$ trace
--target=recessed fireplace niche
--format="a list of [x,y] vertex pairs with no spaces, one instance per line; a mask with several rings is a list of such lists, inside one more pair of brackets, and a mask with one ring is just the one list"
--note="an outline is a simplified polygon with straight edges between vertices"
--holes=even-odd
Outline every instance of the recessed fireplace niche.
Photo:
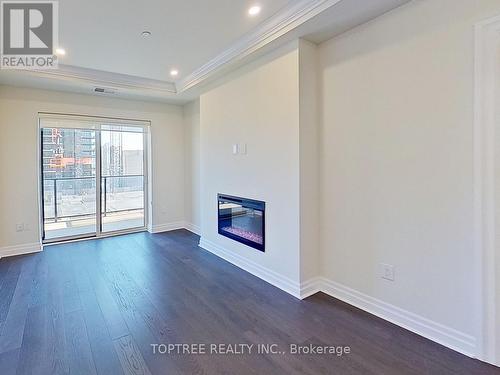
[[218,194],[218,233],[222,235],[261,251],[265,252],[265,202],[233,196]]

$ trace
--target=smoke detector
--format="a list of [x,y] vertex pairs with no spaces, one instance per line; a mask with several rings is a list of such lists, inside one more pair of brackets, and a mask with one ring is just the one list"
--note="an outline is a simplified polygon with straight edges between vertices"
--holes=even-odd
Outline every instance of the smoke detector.
[[105,94],[115,94],[117,90],[116,89],[101,87],[94,87],[94,90],[92,90],[96,93]]

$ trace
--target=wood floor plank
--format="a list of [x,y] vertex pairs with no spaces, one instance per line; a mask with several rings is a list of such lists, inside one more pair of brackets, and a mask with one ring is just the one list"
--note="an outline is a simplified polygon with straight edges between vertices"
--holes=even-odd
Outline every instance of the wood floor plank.
[[[28,374],[43,374],[44,369],[53,367],[47,365],[47,361],[49,352],[48,347],[50,341],[48,337],[46,305],[40,305],[28,309],[27,319],[23,336],[23,340],[19,356],[19,362],[17,370],[17,374],[21,375]],[[53,356],[49,361],[52,361]]]
[[114,374],[118,375],[122,374],[121,366],[116,352],[113,345],[113,341],[109,335],[108,330],[96,298],[92,290],[81,293],[82,308],[93,358],[96,368],[97,374],[101,375]]
[[41,257],[33,256],[25,259],[21,268],[21,272],[17,280],[16,286],[9,308],[7,315],[0,334],[0,353],[2,353],[20,348],[21,346],[24,330],[32,288],[35,262]]
[[88,337],[85,323],[81,311],[73,311],[65,314],[65,346],[67,353],[70,373],[76,375],[96,375],[96,369]]
[[17,284],[19,275],[13,277],[8,277],[4,280],[0,289],[0,322],[4,322],[6,320],[7,316]]
[[123,370],[126,375],[152,375],[144,360],[142,356],[140,351],[131,336],[125,336],[115,340],[115,348],[118,353]]
[[52,374],[56,375],[69,373],[69,368],[65,343],[65,336],[62,316],[54,312],[53,308],[49,303],[29,308],[19,359],[17,374],[22,375],[26,374],[41,375]]
[[0,367],[2,375],[15,375],[17,371],[19,360],[20,349],[16,349],[0,354]]
[[49,269],[49,257],[44,255],[45,256],[40,256],[35,268],[31,294],[31,299],[29,303],[29,308],[42,305],[47,303],[49,299],[48,297],[49,289],[48,277]]
[[114,347],[110,334],[96,296],[92,287],[92,283],[86,269],[79,262],[79,257],[73,251],[72,256],[72,271],[74,272],[82,308],[82,314],[84,318],[88,337],[97,374],[101,375],[114,374],[119,375],[123,374],[122,368]]
[[75,275],[75,271],[72,264],[71,253],[63,249],[57,253],[61,265],[60,272],[63,291],[63,305],[65,314],[81,310],[81,303]]
[[127,326],[105,280],[95,269],[89,269],[89,265],[85,263],[88,258],[88,252],[91,251],[90,242],[87,244],[79,244],[75,249],[75,258],[81,268],[83,268],[89,277],[92,289],[96,297],[107,327],[111,339],[115,339],[130,334]]
[[18,279],[21,272],[22,265],[23,259],[17,257],[10,262],[5,261],[1,262],[2,264],[2,280],[0,286],[0,322],[4,322],[7,316],[11,303],[17,284]]

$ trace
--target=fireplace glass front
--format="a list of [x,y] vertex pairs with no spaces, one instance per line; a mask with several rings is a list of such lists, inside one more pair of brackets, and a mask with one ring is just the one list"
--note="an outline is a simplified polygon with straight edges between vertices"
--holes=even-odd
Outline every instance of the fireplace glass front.
[[233,196],[218,194],[218,233],[229,238],[247,245],[261,251],[265,251],[265,202]]

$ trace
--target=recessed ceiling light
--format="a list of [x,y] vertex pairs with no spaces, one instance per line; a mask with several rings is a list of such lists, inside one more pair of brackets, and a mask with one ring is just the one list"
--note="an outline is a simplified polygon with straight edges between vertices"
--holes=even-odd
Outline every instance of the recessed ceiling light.
[[146,30],[142,32],[141,35],[143,37],[147,37],[151,36],[151,32]]
[[249,8],[248,13],[251,16],[255,16],[259,14],[261,10],[261,7],[257,5],[256,5]]
[[173,76],[177,76],[179,74],[178,70],[174,69],[173,69],[170,71],[170,75]]
[[55,54],[58,56],[62,56],[66,55],[66,51],[62,48],[56,48],[55,50]]

